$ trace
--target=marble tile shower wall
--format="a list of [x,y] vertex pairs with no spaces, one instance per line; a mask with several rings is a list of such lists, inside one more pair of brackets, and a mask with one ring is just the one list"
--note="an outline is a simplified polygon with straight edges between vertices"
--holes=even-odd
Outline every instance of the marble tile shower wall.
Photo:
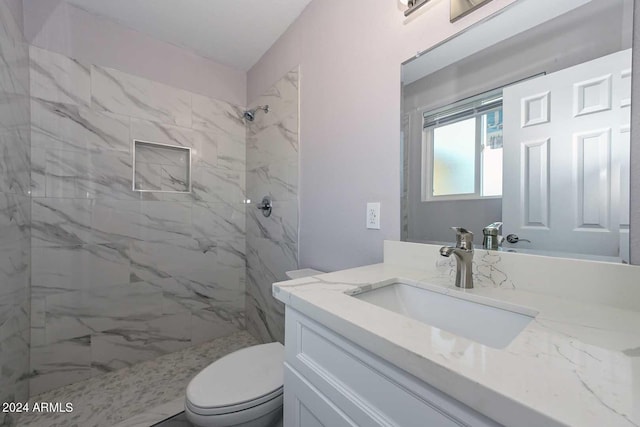
[[[28,397],[29,328],[30,239],[29,230],[30,216],[29,193],[29,90],[28,47],[23,38],[20,22],[22,17],[15,17],[4,0],[0,5],[0,402],[23,401]],[[0,426],[10,422],[8,414],[0,413]]]
[[[32,230],[31,395],[235,332],[244,327],[245,293],[245,153],[246,131],[241,108],[115,70],[89,64],[31,46]],[[132,143],[133,139],[192,147],[192,194],[132,192]],[[162,171],[149,168],[144,179],[153,182]]]
[[269,104],[270,108],[268,115],[258,111],[254,122],[249,123],[247,137],[247,178],[248,198],[253,202],[258,202],[265,196],[271,196],[274,205],[272,215],[266,219],[253,205],[247,210],[247,329],[255,336],[265,342],[284,340],[284,305],[272,297],[271,284],[286,279],[285,271],[298,269],[298,162],[299,140],[299,70],[296,68],[288,73],[256,101],[253,106]]

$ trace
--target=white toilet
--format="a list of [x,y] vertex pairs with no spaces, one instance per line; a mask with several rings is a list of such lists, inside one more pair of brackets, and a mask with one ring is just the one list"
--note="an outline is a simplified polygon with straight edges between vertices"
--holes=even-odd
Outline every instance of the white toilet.
[[272,427],[281,425],[283,400],[284,347],[279,342],[248,347],[225,356],[211,364],[192,379],[186,391],[185,413],[189,421],[197,427]]
[[[185,413],[189,421],[198,427],[282,427],[284,359],[284,346],[276,342],[267,344],[257,345],[239,350],[223,357],[211,364],[192,379],[186,391]],[[285,272],[290,280],[324,273],[313,269],[303,269]]]

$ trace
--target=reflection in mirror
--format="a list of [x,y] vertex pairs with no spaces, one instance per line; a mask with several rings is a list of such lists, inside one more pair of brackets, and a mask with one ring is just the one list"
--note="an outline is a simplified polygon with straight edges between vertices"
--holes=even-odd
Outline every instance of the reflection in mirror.
[[496,234],[496,227],[503,223],[497,239],[500,250],[585,258],[616,262],[629,262],[629,171],[633,0],[519,0],[506,9],[403,65],[402,141],[403,145],[402,239],[416,242],[448,242],[452,241],[450,226],[464,226],[475,233],[475,245],[483,245],[483,229],[492,224],[485,233]]

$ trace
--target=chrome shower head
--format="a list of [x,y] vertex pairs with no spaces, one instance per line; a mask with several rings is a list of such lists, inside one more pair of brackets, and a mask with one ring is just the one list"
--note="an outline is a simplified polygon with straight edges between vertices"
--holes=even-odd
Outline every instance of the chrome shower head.
[[255,108],[245,111],[243,117],[247,120],[251,122],[255,120],[255,113],[259,110],[261,110],[268,114],[269,110],[269,105],[265,105],[263,106],[259,106]]
[[254,121],[255,117],[255,110],[248,110],[244,112],[244,118],[249,121],[251,122]]

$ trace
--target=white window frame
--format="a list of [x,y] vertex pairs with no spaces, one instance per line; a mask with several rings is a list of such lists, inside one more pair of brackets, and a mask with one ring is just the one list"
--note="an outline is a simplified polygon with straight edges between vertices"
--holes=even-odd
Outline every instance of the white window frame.
[[[437,124],[423,128],[422,149],[422,202],[465,200],[478,200],[501,199],[503,195],[489,196],[482,196],[482,161],[483,151],[485,147],[482,140],[483,134],[483,129],[481,117],[491,112],[503,109],[501,105],[497,107],[466,115],[458,120],[451,120],[441,124]],[[470,193],[457,194],[434,196],[433,191],[434,133],[437,128],[470,119],[476,117],[476,128],[474,192]]]

